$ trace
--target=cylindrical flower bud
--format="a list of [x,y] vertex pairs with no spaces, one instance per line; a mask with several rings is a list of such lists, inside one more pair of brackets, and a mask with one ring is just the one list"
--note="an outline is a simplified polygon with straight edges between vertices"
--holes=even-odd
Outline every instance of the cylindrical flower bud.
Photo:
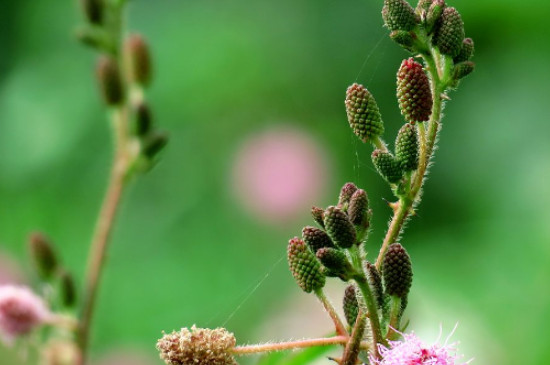
[[474,43],[472,39],[470,38],[465,38],[462,43],[461,48],[459,53],[453,60],[455,64],[466,61],[468,61],[473,57],[474,51]]
[[121,103],[124,98],[124,91],[119,68],[115,60],[107,56],[103,56],[99,58],[96,71],[101,93],[105,102],[109,105],[116,105]]
[[365,190],[361,189],[356,190],[351,198],[348,209],[348,215],[351,222],[357,227],[361,229],[368,228],[370,215],[369,212],[369,205],[368,196]]
[[349,261],[347,257],[343,251],[335,248],[322,248],[317,251],[316,256],[323,266],[333,275],[335,275],[342,279],[342,280],[347,281],[353,276],[354,270]]
[[324,228],[324,209],[314,206],[311,209],[311,214],[314,220],[323,228]]
[[454,7],[448,7],[444,9],[436,27],[433,40],[435,44],[443,54],[455,57],[459,54],[465,34],[463,22],[459,13]]
[[325,285],[325,277],[321,271],[321,265],[315,256],[302,240],[296,237],[289,241],[287,252],[287,256],[290,269],[291,272],[299,286],[307,293],[320,289]]
[[403,0],[385,0],[382,12],[382,16],[386,26],[390,31],[399,30],[403,30],[408,31],[413,29],[420,21],[419,15],[415,14],[415,11],[407,1]]
[[52,245],[49,239],[43,234],[39,232],[35,232],[30,235],[29,242],[30,253],[34,264],[38,273],[42,278],[47,279],[51,277],[58,268],[58,261]]
[[418,159],[419,149],[418,134],[414,125],[406,124],[399,130],[395,143],[395,149],[396,157],[401,167],[404,172],[414,171],[418,168],[419,158]]
[[421,16],[424,14],[426,14],[429,8],[433,1],[434,0],[419,0],[419,1],[416,7],[415,11],[417,15]]
[[336,247],[326,232],[320,229],[309,226],[305,226],[302,231],[302,236],[305,243],[306,243],[313,253],[316,253],[319,249],[327,247]]
[[175,331],[170,334],[164,334],[162,338],[157,341],[156,348],[160,353],[160,357],[167,365],[237,365],[231,350],[236,346],[236,340],[233,334],[223,328],[209,329],[198,328],[193,325],[191,329],[183,328],[179,331]]
[[349,182],[345,184],[344,185],[341,189],[339,197],[338,206],[340,208],[344,208],[348,205],[351,198],[353,194],[357,189],[357,186],[353,183]]
[[366,262],[365,267],[369,284],[373,290],[373,293],[376,300],[379,308],[382,308],[384,304],[384,294],[381,275],[376,268],[376,266],[369,262]]
[[389,35],[391,39],[400,45],[405,49],[411,52],[415,51],[414,50],[413,48],[414,40],[413,36],[410,31],[407,31],[398,30],[394,31],[391,31]]
[[164,132],[159,131],[155,131],[148,136],[144,141],[143,146],[143,155],[150,159],[152,159],[165,147],[168,142],[168,134]]
[[395,157],[391,153],[387,152],[377,149],[372,153],[371,157],[374,165],[376,169],[383,178],[390,183],[396,183],[400,180],[403,175],[403,172],[399,163]]
[[346,214],[339,208],[334,206],[329,206],[324,214],[324,224],[327,232],[337,246],[343,248],[351,248],[356,241],[356,230]]
[[152,71],[150,53],[147,44],[141,35],[137,34],[131,34],[125,41],[124,47],[129,79],[133,82],[141,85],[146,86],[150,83]]
[[434,0],[430,6],[426,15],[426,29],[428,33],[431,33],[434,28],[438,22],[442,15],[446,5],[444,0]]
[[453,76],[454,79],[458,81],[468,75],[472,72],[473,72],[475,67],[475,63],[470,61],[466,61],[457,64],[454,69]]
[[151,131],[152,127],[152,117],[150,109],[145,102],[139,102],[133,109],[133,116],[132,133],[138,137],[142,137],[146,135]]
[[427,121],[430,118],[433,101],[431,93],[429,80],[421,65],[412,58],[403,61],[397,74],[397,95],[401,112],[407,121],[411,123]]
[[345,317],[347,322],[349,326],[354,327],[358,314],[359,310],[359,306],[358,301],[356,295],[356,289],[354,284],[351,284],[346,287],[344,294],[343,301],[343,308]]
[[350,126],[355,134],[364,142],[366,142],[370,139],[381,135],[384,131],[384,127],[377,103],[372,95],[364,86],[355,83],[347,89],[345,102],[348,121]]
[[411,261],[407,252],[400,243],[395,243],[390,245],[384,257],[382,268],[386,294],[402,298],[406,298],[409,292],[412,282],[412,277],[413,275]]
[[60,291],[62,302],[66,307],[71,307],[75,304],[76,300],[76,289],[75,284],[73,278],[71,274],[64,270],[60,273]]
[[87,21],[93,24],[100,24],[103,22],[104,12],[104,0],[81,0],[82,9]]

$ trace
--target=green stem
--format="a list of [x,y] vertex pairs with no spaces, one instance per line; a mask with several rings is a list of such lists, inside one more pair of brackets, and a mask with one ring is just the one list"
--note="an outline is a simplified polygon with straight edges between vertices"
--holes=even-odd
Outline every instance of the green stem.
[[372,332],[373,342],[373,350],[375,358],[379,358],[378,344],[386,345],[386,342],[382,335],[377,305],[373,295],[369,284],[365,276],[361,270],[361,273],[356,274],[354,278],[362,294],[366,304],[370,323]]
[[355,365],[360,351],[361,340],[366,327],[366,317],[362,310],[360,310],[357,316],[356,322],[353,328],[352,334],[350,339],[346,345],[343,355],[341,363],[343,365]]
[[332,304],[328,299],[324,293],[322,289],[320,289],[315,291],[315,294],[319,300],[323,305],[326,311],[331,318],[335,326],[336,333],[340,336],[348,336],[348,333],[340,317]]
[[390,320],[386,337],[387,340],[394,340],[397,333],[400,329],[401,309],[401,298],[393,296],[391,298],[391,305]]

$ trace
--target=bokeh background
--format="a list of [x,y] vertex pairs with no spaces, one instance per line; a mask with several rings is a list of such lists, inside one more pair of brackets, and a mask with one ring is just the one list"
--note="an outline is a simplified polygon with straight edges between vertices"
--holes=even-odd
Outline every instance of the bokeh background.
[[[323,335],[331,327],[318,304],[295,285],[284,259],[287,240],[312,222],[308,215],[309,206],[334,204],[340,185],[351,180],[368,191],[375,216],[370,245],[375,256],[391,213],[383,201],[392,194],[370,165],[370,147],[357,142],[347,126],[343,101],[346,87],[356,80],[368,86],[378,100],[386,125],[386,140],[392,141],[402,122],[394,94],[396,69],[407,54],[389,40],[380,16],[381,0],[280,0],[276,1],[134,0],[128,8],[129,29],[143,33],[151,44],[155,62],[155,80],[148,94],[158,124],[172,137],[159,165],[130,185],[119,217],[100,294],[93,334],[93,358],[98,362],[126,354],[140,357],[145,364],[159,364],[154,345],[162,331],[192,325],[229,327],[242,343]],[[416,275],[409,307],[410,327],[427,341],[437,340],[441,325],[443,341],[458,321],[459,325],[451,340],[459,340],[464,359],[475,358],[474,364],[548,364],[550,329],[550,154],[548,18],[550,3],[542,0],[457,0],[448,2],[459,9],[466,24],[466,34],[475,40],[477,70],[463,82],[446,109],[441,142],[418,215],[411,221],[403,241],[412,256]],[[0,6],[0,260],[0,281],[35,282],[27,260],[26,237],[31,230],[45,231],[56,243],[66,264],[81,283],[90,239],[109,170],[111,144],[107,120],[93,77],[95,53],[76,42],[73,31],[82,22],[75,3],[68,1],[1,1]],[[0,364],[18,364],[14,351],[0,347]],[[331,285],[334,302],[340,302],[341,283]]]

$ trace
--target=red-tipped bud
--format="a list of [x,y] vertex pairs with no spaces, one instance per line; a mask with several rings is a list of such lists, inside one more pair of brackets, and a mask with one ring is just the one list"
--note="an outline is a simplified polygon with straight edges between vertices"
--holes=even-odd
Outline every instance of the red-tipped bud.
[[443,11],[436,27],[433,40],[435,44],[443,54],[455,57],[460,53],[462,42],[465,36],[464,24],[458,11],[452,7],[446,7]]
[[403,299],[407,297],[412,283],[412,276],[413,276],[411,260],[406,250],[399,243],[395,243],[390,245],[384,257],[382,268],[383,275],[386,292],[389,295],[399,297]]
[[331,206],[325,211],[324,218],[324,222],[327,233],[338,247],[345,248],[351,248],[356,241],[356,230],[346,214],[338,207]]
[[311,214],[313,218],[316,222],[318,224],[323,228],[324,228],[324,209],[314,206],[311,209]]
[[141,35],[137,34],[132,34],[125,41],[124,49],[125,51],[125,58],[127,66],[129,78],[132,82],[146,86],[150,83],[152,71],[150,53],[147,44]]
[[96,71],[101,93],[106,104],[111,105],[116,105],[121,103],[124,98],[124,91],[119,68],[115,60],[107,56],[103,56],[99,58]]
[[386,26],[390,31],[399,30],[412,30],[418,23],[420,19],[408,2],[404,0],[385,0],[382,12],[382,16]]
[[431,93],[429,80],[423,69],[422,65],[416,62],[412,57],[403,61],[397,75],[397,95],[401,112],[407,121],[411,123],[420,122],[429,120],[433,102]]
[[355,83],[347,89],[345,102],[348,121],[350,126],[355,134],[364,142],[365,142],[384,133],[384,127],[377,103],[372,95],[364,86]]
[[302,231],[302,237],[305,242],[314,254],[320,249],[323,248],[332,247],[336,247],[326,232],[320,229],[309,226],[305,226]]
[[377,149],[372,153],[371,157],[374,165],[376,169],[379,173],[387,182],[392,183],[396,183],[400,180],[403,175],[403,172],[399,163],[395,157],[391,153],[387,152]]
[[339,209],[340,208],[346,208],[353,194],[357,189],[356,185],[350,182],[346,183],[346,185],[345,183],[340,192],[338,204]]
[[300,288],[307,293],[320,289],[325,285],[325,277],[321,271],[321,265],[315,256],[302,240],[295,237],[288,242],[287,255],[290,270]]

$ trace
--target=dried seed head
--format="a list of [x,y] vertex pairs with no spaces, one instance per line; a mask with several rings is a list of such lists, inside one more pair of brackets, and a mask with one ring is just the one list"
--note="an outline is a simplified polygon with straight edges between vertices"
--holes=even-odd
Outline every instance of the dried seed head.
[[460,63],[455,66],[453,74],[453,78],[458,81],[459,80],[463,78],[473,72],[475,67],[475,63],[470,61],[466,61]]
[[100,24],[103,22],[104,12],[104,0],[81,0],[82,9],[87,21],[93,24]]
[[147,44],[141,35],[137,34],[131,34],[125,41],[124,49],[125,51],[125,58],[127,66],[129,79],[133,82],[146,86],[150,83],[152,71],[150,53]]
[[403,172],[399,163],[395,157],[391,153],[376,149],[371,156],[373,163],[376,169],[383,178],[390,183],[396,183],[400,180],[403,175]]
[[419,150],[418,135],[415,126],[410,124],[405,124],[399,131],[395,143],[395,149],[396,157],[403,171],[407,172],[417,170],[419,161],[418,156]]
[[58,266],[58,261],[52,245],[49,239],[43,234],[39,232],[32,232],[29,238],[30,253],[34,264],[39,275],[45,279],[50,278],[56,270]]
[[160,353],[160,357],[168,365],[237,365],[231,350],[236,346],[236,341],[234,335],[223,328],[211,329],[205,329],[192,326],[191,329],[183,328],[179,331],[175,331],[170,334],[164,334],[162,338],[158,340],[156,347]]
[[382,281],[380,274],[376,268],[376,266],[369,262],[366,262],[365,267],[367,275],[368,280],[373,290],[373,293],[377,302],[379,308],[382,308],[384,304],[384,295]]
[[398,297],[403,299],[407,297],[412,283],[412,277],[413,275],[410,257],[405,249],[399,243],[395,243],[390,245],[384,257],[382,269],[386,293],[389,295]]
[[416,62],[412,57],[403,61],[397,74],[397,95],[401,112],[407,121],[411,123],[420,122],[429,120],[433,102],[431,93],[429,80],[423,69],[422,65]]
[[333,206],[329,206],[325,212],[324,217],[324,223],[328,234],[332,239],[332,240],[338,247],[345,248],[351,248],[356,241],[356,233],[355,228],[345,213],[340,208]]
[[344,185],[341,189],[339,197],[338,206],[339,207],[341,208],[347,206],[353,194],[357,189],[357,186],[353,183],[349,182],[345,184]]
[[313,253],[316,253],[319,249],[327,247],[336,247],[326,232],[320,229],[309,226],[305,226],[302,231],[302,237],[305,243],[306,243]]
[[382,12],[382,16],[386,26],[390,31],[399,30],[403,30],[408,31],[413,29],[420,21],[420,17],[416,14],[414,9],[410,5],[409,3],[404,0],[385,0]]
[[454,64],[459,63],[464,61],[468,61],[473,57],[474,51],[474,43],[472,39],[470,38],[465,38],[462,43],[461,48],[459,54],[452,60],[456,63]]
[[311,214],[314,220],[323,228],[324,228],[324,209],[314,206],[311,209]]
[[455,57],[460,53],[462,42],[465,36],[464,24],[458,11],[452,7],[446,7],[443,11],[436,27],[434,37],[433,39],[435,44],[443,54]]
[[344,252],[338,249],[334,248],[322,248],[317,251],[316,256],[322,264],[331,274],[331,276],[336,276],[340,278],[345,281],[348,281],[354,273],[354,270],[346,256]]
[[325,277],[321,271],[321,265],[315,256],[302,240],[296,237],[289,241],[287,252],[287,256],[290,270],[300,288],[307,293],[320,289],[325,285]]
[[359,306],[358,301],[356,295],[356,289],[354,284],[351,284],[346,287],[344,294],[343,301],[343,308],[346,320],[349,326],[354,326],[358,315],[359,310]]
[[345,102],[348,121],[350,126],[355,134],[364,142],[366,142],[374,137],[380,136],[384,131],[384,127],[377,103],[372,95],[364,86],[355,83],[347,89]]
[[97,77],[99,82],[100,90],[107,105],[116,105],[121,103],[124,98],[124,91],[119,68],[115,60],[107,56],[103,56],[99,58],[96,70]]
[[370,216],[369,211],[369,204],[368,197],[366,191],[362,189],[356,190],[351,198],[348,209],[348,215],[351,222],[358,228],[367,229],[369,225],[369,220]]

